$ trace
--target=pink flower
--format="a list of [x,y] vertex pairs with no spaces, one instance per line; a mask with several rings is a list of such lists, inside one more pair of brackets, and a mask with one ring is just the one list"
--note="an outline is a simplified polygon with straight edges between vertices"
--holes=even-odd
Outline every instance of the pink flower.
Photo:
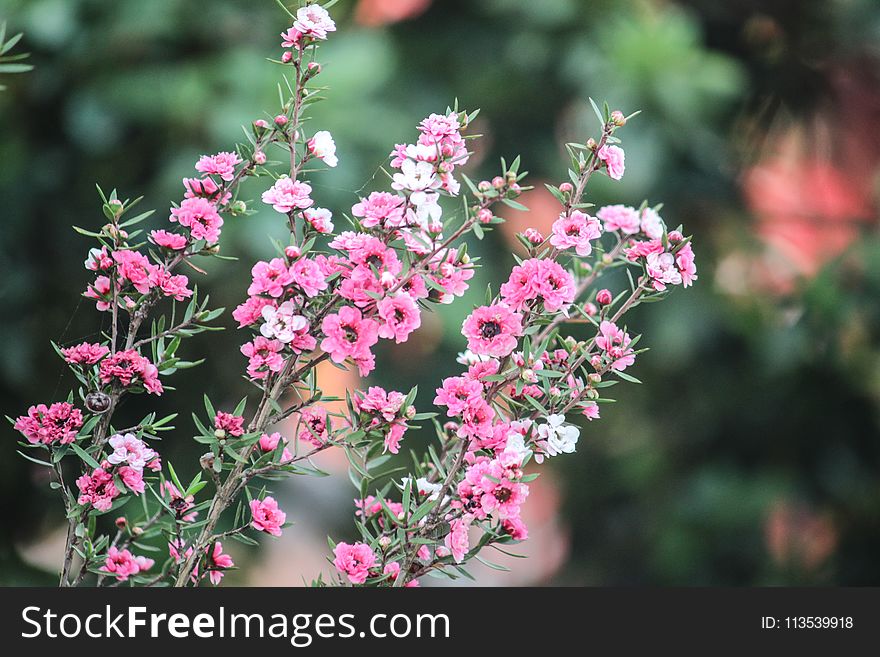
[[322,330],[326,337],[322,341],[320,346],[323,351],[329,353],[333,362],[342,363],[348,356],[356,359],[368,357],[371,348],[378,340],[378,323],[371,319],[363,317],[362,313],[357,309],[349,306],[343,306],[338,313],[329,315],[322,321]]
[[179,222],[182,226],[189,228],[192,239],[196,240],[203,239],[209,244],[215,244],[219,239],[223,220],[218,213],[215,205],[205,198],[198,197],[184,199],[178,207],[172,208],[169,220]]
[[482,400],[483,387],[480,381],[463,377],[448,377],[442,381],[442,386],[436,390],[436,396],[434,400],[434,404],[447,407],[447,416],[452,417],[460,416],[473,401]]
[[275,300],[257,296],[251,296],[245,302],[241,304],[233,311],[232,315],[235,320],[239,322],[239,328],[255,324],[263,315],[263,309],[267,307],[272,308],[278,307]]
[[248,295],[267,294],[277,298],[283,296],[285,287],[291,284],[294,280],[294,276],[282,258],[274,258],[268,262],[261,261],[256,263],[251,270],[252,276],[252,282],[248,289]]
[[151,286],[158,289],[164,296],[173,298],[177,301],[181,301],[192,296],[193,294],[192,290],[188,289],[188,280],[186,276],[181,274],[173,275],[163,266],[156,266],[150,274],[149,282]]
[[631,340],[630,336],[611,322],[606,320],[600,324],[600,331],[595,340],[596,346],[603,351],[610,362],[610,368],[622,371],[635,362],[635,354],[629,346]]
[[296,14],[296,19],[292,26],[299,32],[314,39],[323,40],[327,38],[327,33],[337,30],[335,24],[326,9],[317,4],[311,4],[299,9]]
[[84,264],[86,269],[93,271],[104,271],[110,269],[113,265],[113,260],[106,246],[102,246],[100,249],[94,248],[90,249],[89,255]]
[[325,444],[329,437],[329,421],[326,409],[321,406],[314,406],[316,407],[304,409],[300,414],[300,421],[297,439],[301,442],[307,442],[317,447],[320,447]]
[[294,262],[290,267],[289,271],[294,283],[309,297],[313,297],[328,287],[328,284],[319,265],[314,261],[306,258],[302,258]]
[[120,550],[115,546],[111,546],[108,551],[105,563],[99,570],[110,575],[115,576],[118,581],[126,581],[129,577],[134,576],[143,571],[150,569],[154,564],[154,560],[141,556],[135,556],[127,549]]
[[671,253],[667,252],[649,254],[646,258],[646,272],[653,279],[652,282],[654,289],[661,291],[666,289],[666,285],[678,285],[682,283],[682,278],[681,274],[676,266],[675,256]]
[[555,261],[532,258],[524,261],[512,269],[509,280],[500,287],[501,299],[514,310],[523,310],[529,300],[542,300],[546,311],[555,312],[570,304],[574,300],[575,288],[573,277]]
[[653,240],[659,240],[662,238],[665,228],[663,220],[657,212],[652,208],[647,207],[642,211],[640,229],[649,238]]
[[260,327],[260,333],[267,338],[274,338],[286,344],[291,343],[299,332],[308,331],[309,325],[305,317],[298,314],[293,301],[286,301],[276,308],[269,305],[263,307],[261,314],[264,322]]
[[400,196],[385,192],[372,192],[367,198],[363,199],[352,207],[352,215],[361,219],[361,223],[366,229],[377,226],[394,227],[401,227],[404,223],[404,217],[405,199]]
[[453,520],[450,525],[451,529],[444,540],[444,544],[451,553],[456,563],[460,563],[466,555],[469,549],[468,531],[470,523],[469,519],[462,518]]
[[166,480],[160,483],[160,494],[169,500],[168,506],[175,511],[178,518],[185,522],[193,522],[199,513],[191,510],[195,507],[193,495],[184,496],[170,481]]
[[524,522],[518,517],[513,518],[506,518],[501,521],[501,527],[503,531],[509,535],[515,540],[520,541],[527,540],[528,536],[528,530]]
[[690,242],[681,247],[676,256],[676,263],[681,275],[683,287],[687,288],[692,285],[694,281],[698,278],[696,274],[695,256]]
[[407,426],[402,420],[398,420],[390,425],[388,432],[385,436],[384,441],[384,449],[392,454],[398,454],[400,443],[407,430]]
[[30,407],[26,416],[21,416],[15,420],[14,428],[23,434],[30,444],[35,444],[51,445],[56,443],[64,445],[74,441],[79,430],[83,425],[83,419],[81,411],[67,402],[57,402],[48,407],[44,404],[40,404]]
[[256,380],[266,378],[270,372],[280,372],[284,364],[284,359],[280,353],[285,345],[277,340],[271,340],[262,336],[258,336],[251,342],[245,343],[240,349],[241,353],[250,359],[247,369],[249,377]]
[[184,198],[203,197],[216,204],[221,205],[226,205],[231,198],[231,192],[222,190],[212,178],[206,176],[202,178],[183,178],[183,184],[185,188]]
[[598,150],[597,155],[599,159],[605,163],[609,177],[615,180],[619,180],[623,177],[625,169],[625,154],[622,148],[615,145],[606,145]]
[[113,475],[99,467],[88,475],[83,475],[76,480],[76,484],[80,491],[77,503],[81,505],[91,504],[97,511],[106,512],[111,508],[113,501],[120,493],[114,481]]
[[183,235],[177,233],[173,233],[163,230],[153,230],[150,234],[150,241],[161,247],[171,250],[183,250],[187,244],[187,238]]
[[224,431],[226,435],[234,437],[241,437],[244,433],[244,417],[238,416],[218,410],[215,415],[214,422],[215,429]]
[[582,413],[587,419],[591,421],[600,418],[600,412],[599,405],[595,402],[586,402],[582,409]]
[[265,532],[277,537],[282,535],[282,526],[286,519],[286,514],[280,510],[276,501],[273,497],[268,496],[261,500],[253,499],[250,503],[250,508],[252,515],[252,519],[251,526],[257,530]]
[[402,393],[395,391],[390,391],[386,392],[382,387],[376,386],[370,386],[366,393],[358,391],[355,396],[353,402],[356,409],[361,412],[372,413],[378,414],[387,422],[392,422],[399,417],[405,397]]
[[305,209],[312,205],[313,201],[310,197],[312,187],[306,183],[292,179],[287,176],[281,176],[271,188],[262,194],[262,201],[272,206],[278,212],[286,214],[295,209]]
[[107,311],[110,307],[110,294],[112,286],[110,279],[106,276],[98,276],[93,284],[90,285],[83,294],[84,297],[96,300],[96,308],[100,311]]
[[117,473],[124,484],[128,488],[137,495],[144,493],[145,489],[145,483],[143,479],[143,471],[127,466],[122,466],[117,469]]
[[369,546],[361,542],[351,545],[340,541],[334,549],[334,564],[339,572],[346,575],[352,584],[364,584],[369,574],[369,569],[375,564],[376,558]]
[[206,568],[209,579],[214,586],[218,585],[224,576],[223,570],[233,568],[235,564],[229,555],[223,553],[222,543],[218,541],[214,543],[213,549],[208,548]]
[[573,210],[569,216],[562,215],[553,225],[552,229],[553,233],[550,239],[552,245],[563,250],[574,247],[577,254],[582,257],[589,256],[592,251],[591,241],[599,238],[602,233],[602,226],[599,220],[578,210]]
[[396,343],[401,343],[406,341],[409,335],[421,325],[420,310],[415,301],[408,294],[400,293],[393,296],[383,298],[377,304],[377,313],[384,322],[379,328],[378,335],[383,338],[394,339]]
[[303,211],[303,219],[317,232],[321,234],[330,234],[334,229],[334,225],[332,221],[332,214],[330,210],[323,208],[309,208]]
[[502,303],[497,303],[490,306],[484,306],[476,308],[465,320],[462,327],[462,334],[468,338],[468,348],[477,354],[501,357],[508,355],[515,349],[518,342],[517,338],[523,334],[522,321],[522,316],[514,312],[506,305]]
[[158,395],[162,394],[164,388],[158,378],[158,369],[147,358],[142,356],[135,350],[125,350],[117,353],[104,359],[99,365],[99,376],[103,384],[117,383],[125,387],[141,384],[146,392]]
[[235,166],[242,162],[241,158],[235,153],[229,152],[221,152],[217,154],[210,156],[205,155],[200,158],[195,166],[196,170],[202,173],[210,175],[217,175],[223,180],[228,182],[233,180],[235,173]]
[[125,250],[114,251],[112,255],[117,264],[116,270],[122,285],[126,281],[130,282],[139,293],[144,294],[149,292],[151,288],[150,277],[156,268],[147,257],[137,251]]
[[605,230],[610,231],[618,230],[624,235],[633,235],[639,232],[640,228],[640,219],[638,211],[631,207],[617,204],[603,207],[597,212],[597,216],[604,224]]
[[262,452],[274,452],[280,443],[285,445],[282,450],[280,461],[282,464],[288,462],[293,458],[291,452],[286,448],[286,441],[279,432],[274,432],[271,434],[262,434],[258,444]]
[[71,364],[88,365],[94,365],[104,357],[109,352],[109,348],[101,344],[89,343],[84,342],[73,347],[61,349],[61,352],[66,362]]
[[315,157],[322,160],[328,167],[336,167],[338,163],[335,143],[330,132],[325,130],[316,132],[306,145],[310,153]]

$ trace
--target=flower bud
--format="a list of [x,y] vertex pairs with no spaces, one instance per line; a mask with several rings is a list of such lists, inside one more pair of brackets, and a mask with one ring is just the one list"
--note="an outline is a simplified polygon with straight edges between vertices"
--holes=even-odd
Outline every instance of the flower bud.
[[591,388],[586,391],[586,395],[588,399],[593,400],[595,400],[599,398],[599,393],[596,389]]
[[493,184],[488,181],[484,180],[479,183],[478,184],[478,190],[484,192],[491,190],[493,186],[491,185]]
[[509,196],[514,197],[518,196],[522,193],[521,186],[516,183],[514,183],[509,186]]
[[307,70],[310,76],[314,76],[320,74],[322,68],[320,63],[312,61],[314,62],[309,62],[307,66]]
[[286,256],[291,259],[297,259],[301,254],[301,249],[297,246],[292,245],[285,247],[284,251]]
[[134,536],[139,536],[143,534],[145,530],[141,527],[139,526],[136,526],[132,527],[131,532]]
[[595,385],[596,384],[601,383],[602,379],[601,375],[598,373],[592,373],[588,375],[588,379],[591,385]]
[[598,145],[594,138],[593,139],[592,137],[587,140],[586,145],[587,149],[591,150],[592,151],[596,150],[596,149]]
[[569,182],[564,182],[559,185],[559,190],[564,194],[568,194],[572,193],[574,189],[573,185]]
[[406,412],[405,417],[410,420],[414,418],[416,414],[416,410],[415,406],[411,405],[407,408]]
[[480,223],[486,224],[490,223],[493,218],[493,212],[487,208],[483,208],[478,211],[477,217]]
[[287,116],[283,114],[279,114],[274,118],[274,122],[277,126],[281,127],[286,126],[289,120]]
[[611,121],[615,126],[620,127],[624,126],[626,123],[626,119],[623,113],[619,110],[615,110],[610,114]]
[[613,298],[612,293],[607,289],[602,289],[597,293],[596,300],[597,303],[602,306],[606,306],[612,302]]
[[266,154],[262,150],[254,151],[253,159],[254,163],[258,165],[262,165],[266,163],[267,159]]
[[281,59],[282,63],[289,63],[292,61],[293,57],[293,53],[290,51],[285,51],[282,55]]
[[524,381],[531,382],[535,380],[535,372],[531,369],[524,369],[521,373],[521,377]]
[[123,516],[121,516],[116,518],[114,522],[115,522],[116,527],[120,530],[124,530],[127,525],[127,519]]
[[215,429],[214,434],[215,438],[222,441],[226,438],[226,431],[223,429]]
[[214,465],[215,460],[215,456],[213,452],[207,452],[199,458],[199,462],[202,468],[206,470],[212,470]]
[[111,404],[111,398],[106,394],[100,391],[95,391],[87,394],[85,398],[85,405],[89,411],[95,414],[101,414],[106,412],[109,408]]
[[584,312],[589,316],[595,316],[598,312],[598,308],[593,302],[589,302],[584,305]]
[[678,231],[670,231],[667,236],[669,243],[676,244],[683,241],[684,237],[682,233]]
[[392,541],[392,539],[388,536],[381,536],[378,542],[379,544],[382,548],[386,548],[391,545]]
[[231,204],[230,208],[232,215],[239,215],[244,214],[247,210],[247,206],[245,202],[240,200],[238,200]]
[[492,179],[491,185],[496,189],[502,189],[505,185],[505,181],[501,176],[497,176]]

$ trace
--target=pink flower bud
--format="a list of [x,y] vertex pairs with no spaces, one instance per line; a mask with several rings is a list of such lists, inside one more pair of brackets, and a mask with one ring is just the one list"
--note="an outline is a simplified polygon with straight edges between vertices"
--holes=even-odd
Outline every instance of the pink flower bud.
[[491,222],[493,215],[492,211],[487,208],[482,208],[478,213],[477,217],[480,223],[486,224]]
[[485,192],[490,190],[491,188],[492,190],[492,185],[493,184],[488,181],[484,180],[479,183],[478,186],[479,191]]
[[321,72],[322,68],[319,62],[308,62],[307,69],[312,76],[317,75]]
[[262,130],[266,129],[270,126],[269,125],[265,120],[261,119],[253,120],[253,124],[254,128]]
[[682,233],[678,231],[670,231],[668,234],[668,241],[671,243],[676,244],[682,241],[684,237]]
[[121,516],[121,517],[116,518],[115,523],[116,527],[121,530],[125,528],[127,525],[127,520],[126,518]]
[[596,305],[591,302],[589,302],[584,305],[584,312],[589,316],[594,316],[598,313],[598,309]]
[[281,61],[284,63],[289,63],[293,58],[293,53],[290,51],[285,51],[281,57]]
[[613,299],[611,292],[607,289],[602,289],[597,293],[596,300],[599,305],[605,306],[611,303]]
[[301,249],[297,246],[292,245],[286,247],[284,251],[286,256],[291,259],[297,259],[301,254]]
[[492,181],[492,186],[497,189],[502,189],[505,185],[505,180],[499,176],[495,176]]
[[288,117],[283,114],[279,114],[281,115],[277,115],[274,119],[275,124],[279,126],[285,126],[288,122]]
[[573,185],[569,182],[564,182],[559,185],[559,190],[564,194],[568,194],[572,193],[574,189]]
[[257,150],[253,156],[253,160],[256,164],[261,165],[265,164],[267,158],[264,152]]
[[611,121],[615,126],[620,127],[626,125],[626,119],[623,113],[619,110],[615,110],[610,114]]

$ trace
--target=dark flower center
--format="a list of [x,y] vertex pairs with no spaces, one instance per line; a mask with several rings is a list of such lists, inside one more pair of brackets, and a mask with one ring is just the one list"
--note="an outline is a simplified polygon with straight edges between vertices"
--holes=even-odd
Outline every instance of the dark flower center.
[[366,258],[366,262],[372,267],[378,268],[382,266],[383,262],[380,256],[376,254],[373,254]]
[[500,503],[505,503],[510,499],[512,495],[512,491],[507,488],[498,488],[493,494]]
[[350,326],[344,326],[343,329],[345,335],[345,339],[350,342],[356,342],[358,338],[357,332]]
[[501,333],[501,327],[499,323],[495,321],[489,321],[482,324],[481,329],[481,334],[484,339],[490,339],[496,336]]

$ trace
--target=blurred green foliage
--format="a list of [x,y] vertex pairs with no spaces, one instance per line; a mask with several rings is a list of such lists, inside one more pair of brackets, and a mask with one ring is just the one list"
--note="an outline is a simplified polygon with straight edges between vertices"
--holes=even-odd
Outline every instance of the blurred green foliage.
[[[392,26],[370,30],[353,23],[351,1],[337,4],[340,29],[322,50],[329,99],[319,106],[316,125],[335,134],[342,167],[314,178],[319,204],[345,212],[357,198],[352,190],[381,188],[380,167],[392,144],[411,138],[417,120],[458,100],[462,108],[482,107],[479,128],[487,134],[477,176],[492,174],[497,156],[521,153],[534,181],[562,179],[561,140],[582,140],[595,128],[586,97],[606,98],[613,107],[644,112],[622,132],[629,167],[622,183],[600,179],[590,193],[595,203],[662,201],[668,224],[684,223],[695,238],[701,279],[694,289],[636,311],[630,321],[651,348],[636,366],[644,386],[628,386],[583,433],[577,455],[552,463],[562,474],[563,514],[571,529],[571,555],[555,582],[589,584],[880,584],[880,445],[878,439],[880,388],[880,243],[869,237],[784,302],[761,296],[734,302],[714,285],[714,266],[727,250],[748,241],[750,221],[738,189],[742,123],[758,119],[768,104],[805,112],[826,92],[816,46],[829,58],[859,52],[879,34],[880,7],[868,0],[629,2],[601,0],[436,0],[424,16]],[[82,265],[88,244],[68,228],[102,223],[94,183],[145,199],[163,215],[199,154],[230,148],[245,124],[277,106],[277,69],[264,60],[276,54],[285,18],[272,0],[216,0],[209,4],[178,0],[0,0],[0,15],[31,53],[35,71],[9,79],[0,100],[0,313],[0,395],[7,415],[66,391],[62,367],[47,341],[67,343],[94,335],[101,317],[76,297],[88,280]],[[467,297],[443,312],[440,342],[415,351],[384,348],[375,382],[404,389],[419,383],[423,408],[440,378],[455,371],[461,318],[512,263],[501,234],[473,246],[484,264]],[[60,522],[60,509],[39,476],[14,455],[14,435],[9,429],[0,443],[0,583],[51,582],[53,577],[22,566],[14,548]],[[272,249],[266,235],[284,235],[273,213],[261,209],[255,216],[226,223],[223,250],[241,261],[214,266],[199,286],[211,294],[213,305],[232,308],[244,297],[250,263]],[[212,354],[228,354],[175,377],[176,392],[151,401],[160,413],[195,408],[204,392],[221,405],[246,393],[235,330],[212,336]],[[160,449],[175,462],[194,465],[198,452],[183,421],[178,435]],[[193,359],[205,355],[206,335],[185,345]],[[143,400],[132,400],[120,412],[137,417]],[[798,556],[805,550],[821,553],[818,563]]]

